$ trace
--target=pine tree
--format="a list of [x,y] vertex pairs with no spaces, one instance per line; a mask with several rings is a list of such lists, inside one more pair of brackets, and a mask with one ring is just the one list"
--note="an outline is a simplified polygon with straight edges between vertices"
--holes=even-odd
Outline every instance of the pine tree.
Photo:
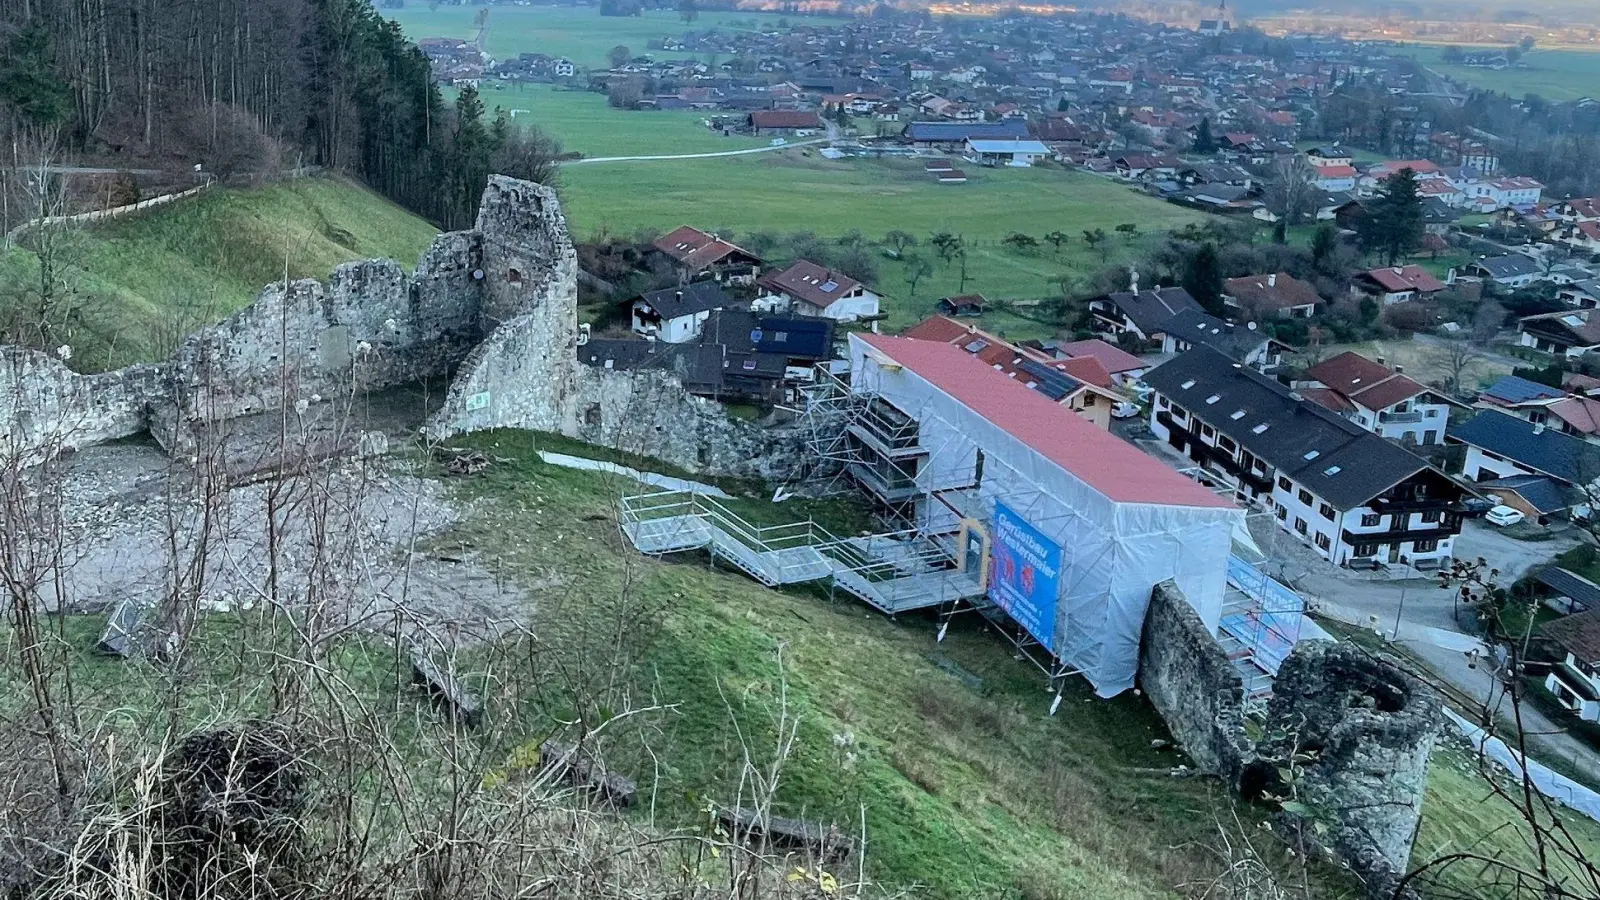
[[1208,312],[1220,316],[1224,314],[1225,308],[1222,298],[1222,283],[1221,264],[1215,245],[1208,242],[1195,249],[1185,261],[1182,283],[1183,288]]
[[1424,232],[1422,202],[1418,189],[1415,172],[1408,167],[1382,180],[1376,194],[1368,206],[1368,215],[1362,220],[1360,236],[1365,250],[1379,252],[1387,265],[1393,265],[1409,252],[1419,246]]
[[1201,155],[1213,155],[1218,148],[1212,133],[1209,117],[1204,117],[1198,125],[1192,149],[1193,153]]

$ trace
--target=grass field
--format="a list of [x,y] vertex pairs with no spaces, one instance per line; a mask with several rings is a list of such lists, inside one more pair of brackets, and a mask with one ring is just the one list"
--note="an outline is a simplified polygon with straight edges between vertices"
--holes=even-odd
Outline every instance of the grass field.
[[1522,57],[1522,66],[1499,70],[1444,64],[1440,58],[1444,47],[1424,45],[1409,45],[1392,51],[1397,54],[1411,55],[1423,64],[1441,73],[1486,90],[1501,92],[1518,99],[1529,93],[1537,94],[1547,100],[1561,102],[1577,100],[1587,97],[1600,97],[1600,51],[1572,50],[1532,50]]
[[[889,230],[905,230],[924,242],[933,231],[962,234],[970,246],[966,290],[997,298],[1037,299],[1061,294],[1057,279],[1064,273],[1081,275],[1121,262],[1156,238],[1152,234],[1204,219],[1204,215],[1149,198],[1125,186],[1094,176],[1052,168],[992,170],[972,169],[967,185],[941,185],[926,175],[920,162],[827,161],[799,150],[753,157],[568,167],[561,172],[564,208],[575,234],[658,232],[686,223],[732,235],[810,231],[830,238],[857,228],[868,241],[879,241]],[[929,248],[915,250],[934,261],[934,274],[910,292],[901,263],[880,255],[878,287],[886,296],[891,327],[907,324],[932,311],[934,301],[960,289],[959,266],[936,260]],[[1072,239],[1058,251],[1044,242],[1037,248],[1020,252],[1000,242],[1013,231],[1037,238],[1060,229]],[[1083,244],[1082,231],[1099,227],[1113,234],[1102,253]],[[1136,223],[1144,236],[1131,239],[1113,233],[1116,224]]]
[[519,122],[529,122],[559,139],[564,150],[579,152],[586,156],[620,156],[715,152],[768,145],[769,139],[738,135],[725,137],[703,125],[706,113],[687,111],[618,110],[609,106],[604,95],[592,92],[560,90],[541,84],[516,85],[487,81],[479,91],[488,109],[503,108]]
[[[69,265],[63,279],[69,288],[87,297],[79,333],[72,336],[76,366],[93,369],[112,368],[165,355],[173,324],[187,332],[252,302],[264,285],[283,276],[325,278],[337,263],[371,257],[392,257],[409,269],[437,232],[432,226],[361,186],[343,179],[318,177],[247,190],[217,190],[149,212],[73,232],[63,256]],[[33,264],[31,253],[19,249],[0,259],[0,277],[23,279]]]
[[[839,22],[837,18],[742,11],[702,13],[696,21],[686,25],[677,11],[649,10],[636,17],[602,17],[595,6],[574,7],[496,5],[491,10],[484,50],[496,59],[506,59],[529,51],[569,58],[582,67],[605,68],[609,49],[619,45],[627,46],[636,55],[648,54],[658,58],[680,58],[692,55],[647,50],[648,41],[681,36],[688,31],[780,28],[780,23]],[[482,6],[470,5],[430,7],[414,2],[399,10],[384,10],[384,14],[400,23],[408,38],[441,37],[472,39],[477,32],[475,17]]]

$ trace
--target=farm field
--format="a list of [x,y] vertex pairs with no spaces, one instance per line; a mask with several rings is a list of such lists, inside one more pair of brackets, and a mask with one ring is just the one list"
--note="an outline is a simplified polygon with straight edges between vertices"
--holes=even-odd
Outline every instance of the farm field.
[[[1082,279],[1098,269],[1118,264],[1161,232],[1205,219],[1205,215],[1149,198],[1130,188],[1099,177],[1052,168],[991,170],[972,169],[968,184],[941,185],[926,175],[920,161],[827,161],[800,151],[749,157],[565,167],[561,174],[564,210],[576,235],[658,233],[685,223],[739,238],[759,231],[776,235],[807,230],[829,239],[857,229],[867,242],[878,242],[890,230],[905,230],[924,243],[933,231],[959,233],[969,244],[967,290],[995,298],[1028,300],[1061,295],[1060,277],[1066,273]],[[933,311],[935,299],[961,291],[959,265],[937,260],[929,247],[912,250],[933,262],[934,272],[911,292],[904,278],[905,264],[880,254],[878,287],[885,295],[890,327],[904,326]],[[1018,250],[1001,242],[1014,231],[1039,239],[1037,248]],[[1112,236],[1097,249],[1083,243],[1082,231],[1102,228]],[[1059,250],[1042,241],[1044,235],[1059,229],[1070,237]],[[1113,231],[1121,223],[1136,223],[1141,234],[1130,239]]]
[[1411,55],[1421,63],[1441,73],[1466,82],[1482,89],[1504,93],[1518,99],[1531,92],[1548,100],[1562,102],[1600,96],[1600,50],[1533,50],[1524,55],[1522,61],[1525,66],[1498,70],[1444,64],[1440,58],[1444,47],[1428,45],[1409,45],[1393,50],[1398,55]]
[[[318,176],[247,190],[219,189],[148,212],[71,232],[65,243],[63,284],[86,298],[77,332],[72,337],[75,368],[106,369],[165,357],[174,339],[252,302],[265,284],[284,277],[325,279],[334,266],[350,260],[389,256],[409,270],[437,232],[433,226],[357,183],[340,178]],[[22,280],[37,263],[32,253],[21,247],[0,256],[0,280]]]
[[480,86],[480,95],[487,109],[503,108],[519,123],[531,123],[560,140],[564,150],[579,152],[586,156],[618,156],[716,152],[768,145],[768,139],[742,135],[724,136],[705,127],[706,112],[667,110],[621,110],[610,107],[604,94],[582,91],[559,90],[544,84],[513,84],[487,80]]
[[582,67],[604,68],[609,49],[619,45],[628,46],[636,56],[648,54],[660,58],[684,58],[695,55],[648,50],[650,40],[682,36],[687,30],[752,30],[780,27],[780,23],[837,22],[839,18],[743,11],[702,13],[694,23],[685,23],[674,10],[648,10],[636,17],[601,17],[597,7],[440,5],[430,9],[429,5],[414,3],[399,9],[384,10],[383,14],[399,23],[408,38],[443,37],[471,39],[478,33],[475,18],[481,8],[491,11],[484,51],[496,59],[507,59],[529,51],[569,58]]

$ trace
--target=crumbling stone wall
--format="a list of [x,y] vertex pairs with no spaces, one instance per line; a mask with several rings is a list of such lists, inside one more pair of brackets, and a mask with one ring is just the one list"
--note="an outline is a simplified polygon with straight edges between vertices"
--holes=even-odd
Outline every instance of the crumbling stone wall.
[[163,366],[137,365],[107,374],[81,375],[73,372],[61,361],[45,354],[10,346],[0,347],[0,437],[0,453],[25,457],[80,448],[139,433],[148,427],[151,406],[168,398],[167,372]]
[[1138,675],[1140,688],[1165,721],[1170,731],[1198,768],[1236,784],[1245,763],[1252,757],[1252,746],[1243,728],[1245,689],[1242,677],[1175,583],[1169,580],[1156,586],[1144,622]]
[[796,477],[809,462],[802,431],[795,426],[768,428],[728,417],[718,403],[689,395],[678,380],[662,372],[616,372],[585,366],[577,361],[577,262],[556,195],[542,186],[495,175],[486,189],[475,230],[481,239],[485,321],[491,331],[460,367],[443,406],[431,419],[429,430],[435,437],[499,427],[554,431],[590,442],[652,456],[691,471],[782,480]]
[[482,337],[484,296],[477,261],[480,251],[475,234],[442,234],[424,256],[413,278],[392,260],[369,260],[339,265],[326,283],[308,279],[268,285],[251,305],[185,339],[170,364],[172,408],[157,415],[171,426],[157,429],[157,436],[173,446],[185,446],[195,428],[322,399],[394,386],[449,372]]
[[1296,748],[1313,758],[1299,770],[1292,789],[1312,817],[1327,827],[1323,840],[1365,880],[1371,897],[1390,897],[1407,868],[1421,813],[1429,758],[1442,723],[1438,700],[1430,689],[1394,663],[1373,657],[1348,643],[1301,642],[1278,671],[1266,719],[1276,730],[1261,754],[1267,759],[1286,759]]

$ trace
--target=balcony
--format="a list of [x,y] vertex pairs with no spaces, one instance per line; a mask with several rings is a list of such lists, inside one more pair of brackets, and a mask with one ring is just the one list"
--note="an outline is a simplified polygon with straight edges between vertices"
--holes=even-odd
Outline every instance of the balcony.
[[1401,413],[1394,413],[1384,412],[1379,414],[1379,424],[1417,424],[1423,422],[1426,416],[1420,411],[1412,411]]
[[1470,511],[1465,504],[1465,498],[1459,497],[1379,497],[1372,502],[1370,508],[1381,514],[1398,514],[1434,511],[1454,513],[1460,515],[1467,515]]
[[1449,539],[1459,534],[1459,526],[1441,527],[1424,529],[1393,529],[1375,532],[1358,532],[1345,529],[1341,532],[1343,541],[1352,544],[1396,544],[1419,541]]
[[1271,492],[1273,481],[1271,473],[1260,473],[1241,465],[1234,455],[1216,446],[1202,442],[1198,435],[1181,425],[1175,423],[1169,412],[1159,412],[1156,417],[1158,422],[1168,428],[1170,432],[1185,439],[1186,453],[1201,466],[1212,465],[1235,478],[1257,494]]

